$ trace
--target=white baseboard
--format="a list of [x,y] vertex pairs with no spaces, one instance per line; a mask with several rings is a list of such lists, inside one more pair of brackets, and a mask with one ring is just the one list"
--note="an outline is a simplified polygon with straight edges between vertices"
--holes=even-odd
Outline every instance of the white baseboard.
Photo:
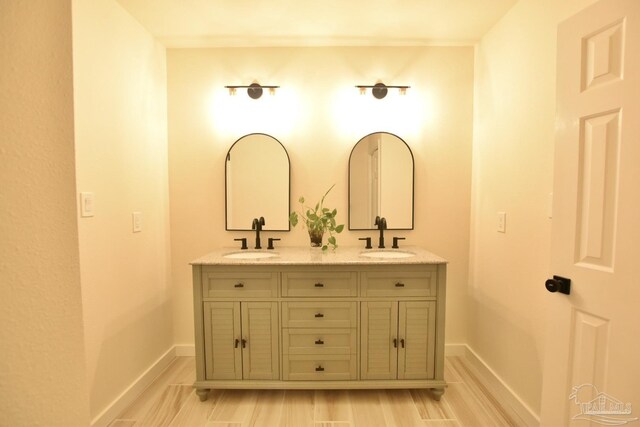
[[540,418],[528,405],[524,403],[514,391],[497,375],[495,371],[488,366],[483,359],[478,356],[468,345],[462,344],[464,351],[463,355],[474,369],[480,378],[499,400],[512,417],[516,418],[523,424],[529,427],[540,427]]
[[123,411],[148,387],[175,358],[178,352],[177,346],[173,346],[159,358],[143,373],[128,386],[111,404],[91,421],[91,427],[105,427]]

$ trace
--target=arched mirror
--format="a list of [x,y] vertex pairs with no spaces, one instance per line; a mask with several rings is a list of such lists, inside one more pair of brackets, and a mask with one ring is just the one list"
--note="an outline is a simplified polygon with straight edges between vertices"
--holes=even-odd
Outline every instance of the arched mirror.
[[413,205],[414,183],[414,161],[412,152],[406,142],[394,134],[383,132],[377,132],[363,137],[354,147],[351,153],[349,163],[349,230],[364,230],[375,229],[374,221],[376,216],[385,217],[389,229],[413,229],[414,223]]
[[266,219],[262,230],[277,231],[289,231],[290,193],[290,163],[287,151],[279,141],[270,135],[255,133],[241,137],[232,145],[227,154],[225,164],[225,176],[226,230],[251,230],[252,219],[262,217]]

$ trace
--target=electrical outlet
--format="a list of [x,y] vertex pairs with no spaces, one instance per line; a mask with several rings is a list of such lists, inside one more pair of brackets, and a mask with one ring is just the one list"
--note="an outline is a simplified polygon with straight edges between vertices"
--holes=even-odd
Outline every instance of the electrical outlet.
[[497,231],[502,233],[506,233],[506,212],[498,212],[497,215]]
[[137,232],[141,232],[142,230],[142,213],[140,212],[133,212],[132,215],[132,230],[134,233]]
[[80,192],[80,201],[81,217],[94,217],[94,193],[90,192]]

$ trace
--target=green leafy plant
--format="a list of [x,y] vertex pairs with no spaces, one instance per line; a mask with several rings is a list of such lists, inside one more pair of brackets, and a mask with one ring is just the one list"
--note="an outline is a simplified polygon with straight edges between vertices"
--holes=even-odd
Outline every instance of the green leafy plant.
[[[337,243],[334,234],[341,233],[344,228],[344,224],[336,224],[337,209],[331,209],[324,207],[324,201],[329,192],[334,188],[334,183],[313,208],[305,205],[305,198],[301,196],[298,200],[300,204],[300,212],[294,211],[290,213],[289,221],[294,227],[301,221],[308,230],[312,246],[317,247],[322,246],[322,250],[326,251],[330,244],[333,249],[337,248]],[[322,240],[325,232],[329,232],[329,236],[327,240],[328,244],[323,245]]]

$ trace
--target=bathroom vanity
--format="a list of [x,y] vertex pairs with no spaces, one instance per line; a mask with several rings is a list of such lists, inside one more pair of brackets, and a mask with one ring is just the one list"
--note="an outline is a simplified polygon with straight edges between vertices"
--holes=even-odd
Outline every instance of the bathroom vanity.
[[327,253],[306,247],[256,251],[220,250],[192,262],[197,376],[195,386],[201,400],[206,400],[208,391],[213,388],[294,389],[429,388],[437,401],[444,391],[444,333],[446,282],[446,260],[419,248],[411,247],[401,250],[383,250],[340,247]]

